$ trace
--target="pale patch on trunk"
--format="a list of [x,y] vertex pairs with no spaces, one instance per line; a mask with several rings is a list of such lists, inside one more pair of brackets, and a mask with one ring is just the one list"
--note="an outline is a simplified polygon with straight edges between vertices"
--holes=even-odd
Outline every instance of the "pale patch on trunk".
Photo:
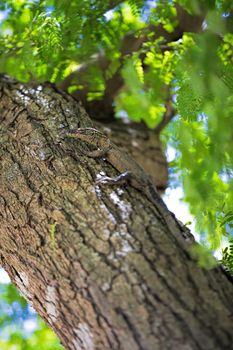
[[115,205],[117,205],[120,210],[122,219],[123,220],[127,222],[128,219],[130,214],[132,211],[132,207],[130,203],[126,203],[125,201],[121,200],[118,194],[114,191],[110,194],[110,197]]
[[94,350],[94,347],[93,336],[88,325],[85,323],[80,323],[79,327],[76,329],[74,329],[74,330],[77,335],[77,339],[74,340],[73,343],[75,345],[75,349],[79,350],[83,349]]
[[118,248],[115,253],[117,257],[111,256],[112,260],[117,262],[119,258],[127,256],[129,253],[133,251],[131,243],[133,243],[133,239],[132,238],[127,231],[127,226],[124,224],[120,224],[119,227],[119,231],[116,231],[112,234],[111,239],[111,240],[116,248]]
[[53,286],[47,286],[46,297],[46,310],[48,315],[52,322],[55,322],[57,318],[58,314],[56,307],[56,288]]

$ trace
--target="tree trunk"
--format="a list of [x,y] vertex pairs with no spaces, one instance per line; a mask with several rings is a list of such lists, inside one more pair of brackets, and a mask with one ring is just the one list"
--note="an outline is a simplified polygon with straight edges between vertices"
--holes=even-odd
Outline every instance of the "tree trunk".
[[120,175],[103,159],[93,159],[83,156],[79,149],[89,146],[77,141],[65,139],[64,132],[68,130],[91,125],[91,121],[79,103],[70,96],[48,85],[36,87],[20,84],[9,78],[3,76],[0,83],[1,99],[0,130],[0,152],[1,166],[0,189],[0,252],[1,262],[11,278],[35,309],[55,331],[66,349],[100,350],[109,349],[160,349],[215,349],[232,349],[233,340],[232,325],[232,281],[218,268],[209,271],[199,268],[189,253],[190,243],[183,238],[181,230],[171,215],[169,228],[156,205],[152,204],[142,193],[126,184],[113,187],[98,187],[94,182],[101,174]]

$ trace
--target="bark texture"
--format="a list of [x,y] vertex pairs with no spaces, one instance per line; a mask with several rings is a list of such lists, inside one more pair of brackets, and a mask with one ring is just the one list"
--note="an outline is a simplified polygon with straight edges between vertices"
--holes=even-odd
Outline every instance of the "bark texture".
[[74,350],[135,349],[155,350],[166,349],[199,349],[230,350],[233,344],[232,323],[233,300],[232,295],[232,281],[218,268],[208,271],[199,268],[188,252],[190,243],[183,238],[181,230],[172,216],[169,230],[156,207],[139,192],[128,185],[111,187],[97,187],[94,180],[102,174],[117,175],[116,171],[103,159],[96,160],[84,157],[79,151],[80,147],[88,147],[80,142],[64,139],[64,131],[80,127],[91,126],[91,122],[82,107],[72,97],[49,86],[25,86],[5,77],[1,77],[0,88],[0,159],[1,163],[0,186],[0,251],[1,263],[15,283],[33,306],[55,331],[66,349]]

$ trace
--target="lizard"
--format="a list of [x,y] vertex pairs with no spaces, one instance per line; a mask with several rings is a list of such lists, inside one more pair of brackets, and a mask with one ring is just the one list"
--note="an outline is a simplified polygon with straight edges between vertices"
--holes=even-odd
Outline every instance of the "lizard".
[[128,181],[136,189],[144,193],[151,203],[155,205],[159,213],[163,218],[168,229],[173,231],[176,226],[184,232],[184,229],[178,222],[174,216],[174,214],[170,212],[161,198],[152,182],[138,163],[125,152],[117,146],[104,134],[94,128],[88,127],[83,128],[79,128],[66,133],[66,137],[77,139],[87,143],[88,144],[96,147],[96,149],[92,151],[88,151],[81,149],[80,151],[87,156],[93,158],[97,158],[104,157],[116,170],[120,172],[120,175],[114,178],[104,176],[96,181],[96,185],[107,184],[117,184]]

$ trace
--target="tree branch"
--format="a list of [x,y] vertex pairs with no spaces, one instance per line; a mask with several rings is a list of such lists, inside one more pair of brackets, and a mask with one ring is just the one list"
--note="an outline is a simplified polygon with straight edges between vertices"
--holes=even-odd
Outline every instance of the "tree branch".
[[162,120],[154,130],[155,132],[159,134],[164,128],[171,120],[175,115],[175,109],[172,102],[171,98],[169,98],[165,104],[166,110],[166,112],[165,112]]

